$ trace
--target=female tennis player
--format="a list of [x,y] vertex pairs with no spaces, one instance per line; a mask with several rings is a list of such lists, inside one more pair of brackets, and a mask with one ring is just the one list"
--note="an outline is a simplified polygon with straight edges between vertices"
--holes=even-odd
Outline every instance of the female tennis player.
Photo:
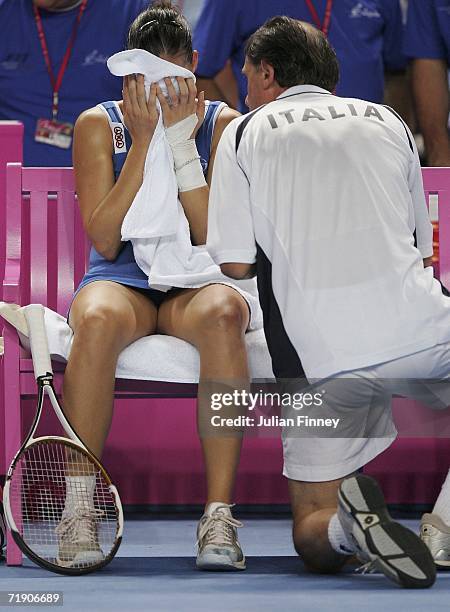
[[[97,456],[101,456],[112,418],[116,364],[120,353],[128,345],[142,337],[157,333],[175,336],[193,344],[199,350],[201,365],[201,381],[222,379],[247,380],[249,375],[244,335],[253,321],[255,303],[238,287],[214,284],[198,289],[171,290],[168,294],[149,288],[147,278],[136,264],[131,243],[121,243],[121,224],[142,183],[146,155],[158,121],[156,98],[160,99],[165,127],[170,127],[196,112],[199,120],[194,136],[208,183],[211,177],[216,149],[223,130],[239,113],[218,102],[205,103],[203,94],[197,96],[194,81],[179,79],[179,95],[167,79],[170,98],[167,103],[157,85],[153,85],[147,102],[142,75],[125,78],[122,102],[110,102],[88,110],[79,117],[75,127],[74,160],[78,198],[85,229],[93,246],[89,269],[76,293],[70,310],[69,323],[74,333],[73,344],[64,380],[63,397],[68,416],[79,436]],[[202,438],[208,490],[205,512],[199,524],[197,566],[206,569],[245,569],[245,559],[237,538],[236,528],[241,524],[232,517],[230,507],[241,445],[240,436]],[[187,22],[176,9],[165,2],[153,6],[137,17],[130,29],[128,47],[144,49],[169,61],[195,71],[198,59]],[[191,231],[193,244],[204,244],[206,239],[209,186],[179,194]],[[99,553],[93,517],[91,523],[85,517],[75,529],[62,530],[61,546],[74,551],[73,540],[79,543],[75,550]],[[115,154],[111,122],[123,122],[130,144],[127,156]],[[65,514],[72,519],[70,487],[82,487],[90,497],[91,484],[75,477],[71,486],[69,482]],[[211,409],[206,400],[198,402],[199,420]]]

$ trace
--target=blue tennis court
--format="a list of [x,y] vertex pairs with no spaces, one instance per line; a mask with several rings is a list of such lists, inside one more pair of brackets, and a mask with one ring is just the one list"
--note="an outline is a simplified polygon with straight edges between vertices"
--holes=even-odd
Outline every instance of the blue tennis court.
[[[381,575],[358,575],[351,569],[336,577],[306,574],[292,547],[289,519],[245,519],[245,528],[240,532],[242,544],[247,554],[247,571],[237,573],[210,573],[197,571],[195,567],[195,520],[130,520],[126,522],[124,541],[117,557],[107,568],[98,573],[78,578],[59,576],[38,568],[26,560],[23,568],[0,566],[0,591],[62,591],[64,596],[64,611],[69,612],[110,610],[195,611],[211,610],[268,611],[317,611],[345,610],[349,612],[364,610],[374,611],[389,610],[420,612],[427,610],[448,610],[448,596],[450,585],[450,572],[440,572],[434,588],[426,590],[405,590],[398,588]],[[406,521],[409,527],[417,529],[416,521]]]

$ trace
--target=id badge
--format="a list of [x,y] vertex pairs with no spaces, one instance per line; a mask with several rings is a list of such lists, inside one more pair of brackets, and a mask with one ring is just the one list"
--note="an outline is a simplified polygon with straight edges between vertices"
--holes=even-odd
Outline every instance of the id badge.
[[72,144],[73,131],[74,127],[73,124],[60,122],[56,120],[38,119],[36,127],[35,137],[35,141],[64,149],[69,149]]

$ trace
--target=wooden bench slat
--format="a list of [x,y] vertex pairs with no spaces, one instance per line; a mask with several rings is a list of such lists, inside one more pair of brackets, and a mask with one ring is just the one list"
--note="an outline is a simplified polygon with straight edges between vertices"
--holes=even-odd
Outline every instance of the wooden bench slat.
[[30,299],[32,303],[38,303],[49,305],[47,280],[48,242],[48,213],[47,192],[43,191],[32,191],[30,195],[29,210],[30,225],[33,229],[31,233],[30,240],[31,273],[30,276]]
[[64,314],[67,310],[75,290],[74,281],[74,254],[75,250],[74,237],[74,193],[70,191],[64,191],[58,194],[57,225],[57,311]]

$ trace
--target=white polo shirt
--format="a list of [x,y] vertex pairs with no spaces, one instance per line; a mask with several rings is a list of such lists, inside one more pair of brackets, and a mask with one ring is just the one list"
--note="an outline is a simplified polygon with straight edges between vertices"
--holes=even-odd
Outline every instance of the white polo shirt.
[[216,263],[257,263],[258,282],[265,319],[265,329],[276,375],[292,377],[302,365],[308,378],[321,378],[398,358],[450,340],[450,299],[444,297],[431,268],[424,269],[422,259],[432,255],[432,231],[425,200],[419,159],[412,135],[401,119],[389,108],[361,100],[340,98],[318,87],[304,85],[291,88],[273,102],[231,123],[224,132],[218,148],[210,197],[207,247]]

